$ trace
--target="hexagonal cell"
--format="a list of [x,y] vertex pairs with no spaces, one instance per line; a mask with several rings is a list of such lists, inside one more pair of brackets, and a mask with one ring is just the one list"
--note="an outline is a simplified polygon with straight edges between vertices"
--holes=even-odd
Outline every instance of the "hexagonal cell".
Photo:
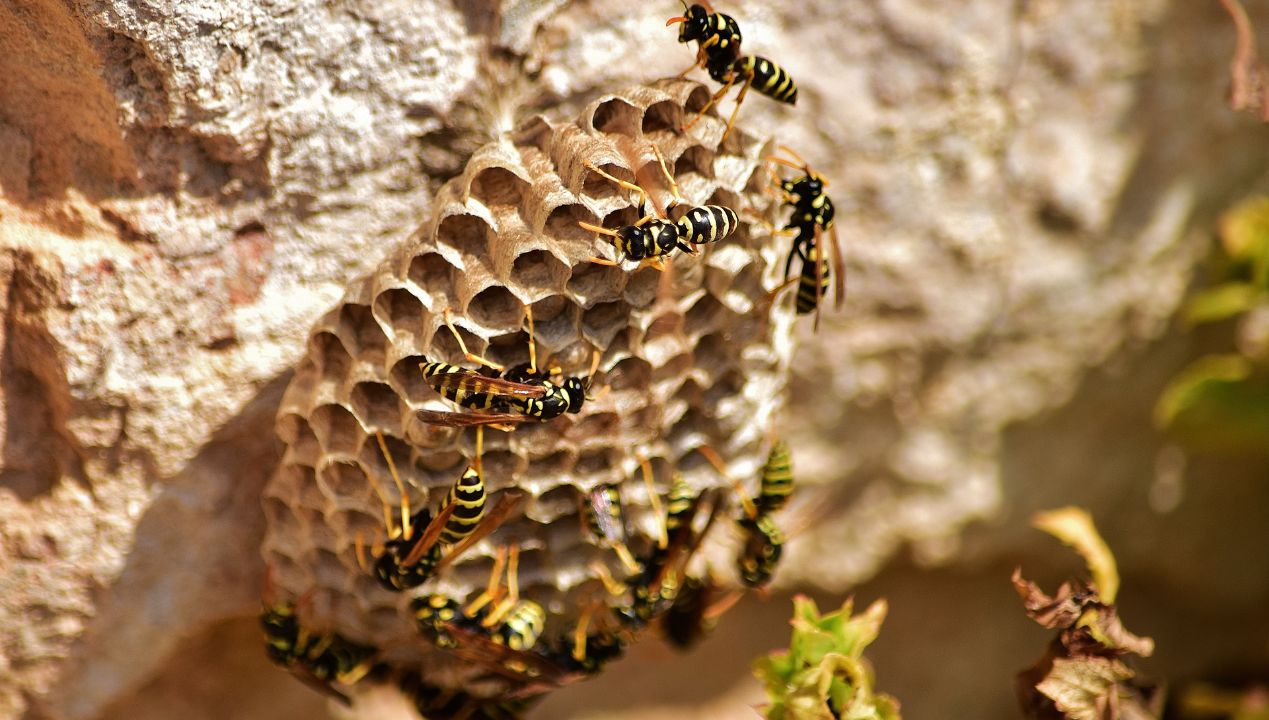
[[349,456],[355,455],[365,434],[355,416],[347,409],[340,405],[326,404],[315,409],[310,417],[312,428],[323,448],[327,454],[340,453]]
[[[573,203],[563,203],[553,208],[548,215],[543,225],[542,232],[554,238],[558,238],[563,243],[569,246],[584,246],[591,241],[592,233],[580,227],[578,222],[585,222],[593,224],[600,222],[584,205]],[[593,178],[599,176],[592,174]]]
[[600,102],[594,109],[589,118],[589,126],[602,134],[633,135],[638,133],[641,126],[642,111],[625,100],[613,97]]
[[482,290],[471,299],[464,311],[467,316],[484,327],[515,327],[523,315],[523,306],[519,299],[503,286],[493,285]]
[[513,262],[511,273],[511,279],[514,284],[524,289],[538,292],[562,290],[568,281],[570,274],[570,267],[547,250],[539,248],[520,253]]
[[331,332],[321,331],[313,334],[309,340],[309,348],[310,356],[316,359],[317,368],[325,378],[341,378],[346,376],[352,364],[352,359],[340,338]]
[[584,337],[598,347],[606,347],[615,335],[624,328],[627,317],[627,309],[617,302],[598,304],[584,311],[582,318],[582,331]]
[[506,168],[493,166],[485,168],[476,174],[469,186],[470,196],[479,200],[487,205],[501,205],[518,206],[529,189],[529,183]]
[[329,500],[338,505],[348,501],[361,501],[370,485],[365,473],[359,464],[351,461],[340,461],[327,464],[316,473],[316,481]]
[[512,480],[522,463],[521,459],[518,455],[508,451],[486,451],[482,459],[483,471],[489,488],[504,488],[514,484]]
[[693,145],[686,148],[675,161],[672,170],[677,179],[684,179],[690,175],[695,174],[707,179],[711,179],[715,177],[713,164],[714,154],[705,147],[698,145]]
[[589,476],[598,475],[618,466],[620,462],[620,453],[614,448],[606,448],[601,450],[595,450],[584,452],[577,457],[574,469],[574,474],[580,476]]
[[426,252],[411,258],[406,276],[413,284],[426,293],[432,311],[438,311],[452,302],[454,294],[454,273],[456,269],[447,259],[437,252]]
[[426,321],[429,315],[421,300],[405,288],[391,288],[380,293],[374,300],[373,307],[375,315],[390,326],[398,337],[404,334],[409,334],[416,338],[425,338]]
[[676,355],[661,365],[653,367],[651,384],[658,385],[667,381],[671,381],[681,377],[693,367],[693,356],[687,352]]
[[444,218],[438,226],[436,233],[436,242],[456,249],[465,257],[479,260],[488,253],[488,238],[495,232],[482,218],[468,214],[455,214]]
[[607,384],[613,392],[619,392],[625,390],[642,390],[650,384],[652,369],[650,363],[640,357],[627,357],[620,361],[605,373],[604,377]]
[[301,416],[291,413],[284,413],[279,416],[277,423],[277,431],[280,437],[292,451],[291,457],[298,462],[314,463],[320,453],[320,448],[317,438],[307,421]]
[[641,124],[641,130],[644,135],[667,131],[675,131],[683,125],[682,108],[675,103],[667,100],[655,103],[648,107],[644,112]]
[[385,384],[370,382],[362,382],[355,385],[350,394],[350,402],[353,412],[360,420],[364,427],[392,432],[400,432],[399,425],[402,410],[399,397],[393,389]]
[[340,309],[336,326],[338,334],[351,355],[363,361],[379,362],[383,359],[388,340],[368,306],[357,304],[346,304]]
[[525,471],[529,476],[552,477],[564,475],[571,471],[576,459],[575,453],[567,449],[559,449],[537,458],[530,459]]
[[600,302],[610,301],[620,297],[627,283],[628,275],[622,268],[594,263],[583,263],[575,268],[566,288],[567,292],[574,297],[583,308],[590,307]]
[[643,267],[628,273],[628,281],[622,298],[634,309],[642,309],[650,306],[655,302],[660,285],[663,278],[662,272],[652,267]]
[[689,336],[699,336],[717,330],[730,312],[712,295],[706,294],[701,296],[686,313],[684,329]]

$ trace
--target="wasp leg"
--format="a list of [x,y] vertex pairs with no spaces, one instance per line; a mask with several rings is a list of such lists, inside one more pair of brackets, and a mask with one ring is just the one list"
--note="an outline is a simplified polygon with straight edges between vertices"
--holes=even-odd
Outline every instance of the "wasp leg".
[[659,495],[656,491],[651,464],[646,458],[640,457],[640,464],[641,470],[648,495],[649,506],[655,518],[659,518],[657,544],[660,549],[665,549],[668,545],[668,536],[667,521],[661,503]]
[[747,75],[736,100],[735,105],[724,132],[720,139],[720,143],[726,140],[733,128],[736,117],[754,77],[752,72]]
[[445,323],[455,338],[466,359],[470,361],[500,372],[506,368],[502,365],[494,362],[480,355],[470,352],[457,329],[452,322],[452,314],[450,309],[446,308],[444,312]]
[[619,179],[587,161],[583,165],[588,169],[616,184],[623,189],[632,190],[639,193],[640,198],[639,207],[646,205],[647,192],[638,185]]
[[718,473],[732,484],[741,502],[744,513],[750,519],[756,519],[758,512],[754,503],[747,494],[741,481],[731,476],[723,459],[713,448],[707,445],[700,445],[696,449],[710,464],[714,466]]
[[501,585],[501,577],[507,561],[507,547],[500,547],[494,562],[486,589],[463,609],[463,614],[468,617],[474,617],[476,613],[491,602],[495,601],[500,597]]
[[728,76],[728,79],[721,89],[714,94],[704,107],[702,107],[692,121],[682,128],[683,133],[689,131],[704,115],[708,110],[711,107],[727,93],[735,82],[734,74]]
[[663,155],[656,145],[651,145],[659,165],[662,173],[667,183],[673,198],[672,204],[667,206],[667,211],[670,206],[681,204],[683,200],[680,194],[679,188],[677,183],[667,168]]

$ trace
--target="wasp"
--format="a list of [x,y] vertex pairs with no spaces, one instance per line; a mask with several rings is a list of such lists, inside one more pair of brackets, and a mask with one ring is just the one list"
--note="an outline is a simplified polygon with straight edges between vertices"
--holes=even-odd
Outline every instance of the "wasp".
[[[400,497],[400,524],[393,523],[391,503],[372,473],[369,477],[372,487],[382,502],[387,539],[370,550],[374,560],[372,573],[386,589],[398,591],[419,586],[462,555],[466,550],[499,527],[517,506],[520,498],[505,493],[494,508],[489,509],[480,464],[483,434],[478,429],[476,459],[451,488],[442,507],[434,517],[425,507],[411,515],[408,492],[399,475],[382,433],[374,433]],[[368,570],[361,537],[358,533],[356,544],[358,564]]]
[[652,483],[651,472],[645,472],[652,511],[662,518],[659,528],[659,536],[647,556],[640,561],[641,570],[626,582],[617,582],[601,564],[591,566],[612,596],[623,596],[629,593],[629,600],[613,609],[622,626],[630,630],[640,630],[672,605],[685,578],[685,568],[714,522],[718,505],[710,503],[706,522],[699,532],[695,531],[696,519],[705,508],[704,494],[695,493],[680,474],[674,473],[664,511]]
[[[737,559],[737,567],[742,583],[748,587],[761,587],[769,582],[782,555],[785,536],[774,521],[773,514],[785,505],[793,487],[791,456],[786,442],[776,440],[760,473],[759,494],[749,499],[739,481],[732,481],[741,500],[742,513],[738,523],[742,536],[742,547]],[[730,477],[724,462],[712,448],[702,446],[696,449],[713,464],[724,477]]]
[[[739,226],[739,218],[733,210],[722,206],[712,205],[690,207],[678,220],[670,220],[667,216],[670,208],[684,203],[675,180],[669,172],[660,149],[653,144],[652,148],[672,196],[671,202],[659,214],[646,212],[648,192],[638,185],[616,178],[588,161],[584,164],[591,171],[627,190],[639,193],[638,211],[641,217],[635,224],[612,230],[584,222],[578,222],[583,229],[610,237],[623,259],[640,261],[641,265],[652,265],[664,270],[666,260],[676,249],[690,254],[695,253],[697,245],[716,242],[726,238]],[[596,257],[591,262],[608,265],[617,265],[621,262]]]
[[[345,704],[349,704],[348,696],[335,688],[334,684],[353,685],[373,670],[378,652],[375,648],[350,641],[337,634],[312,632],[302,627],[296,604],[289,601],[271,601],[266,599],[260,617],[260,623],[264,633],[266,654],[274,663],[287,670],[305,683]],[[272,594],[271,585],[266,578],[266,597]]]
[[[815,327],[818,329],[820,300],[828,292],[831,278],[835,299],[835,309],[840,310],[845,300],[845,267],[834,223],[835,210],[832,201],[824,191],[830,184],[792,150],[780,145],[781,150],[792,156],[792,160],[773,155],[768,161],[798,170],[803,174],[791,180],[776,179],[779,193],[785,205],[792,207],[790,221],[778,233],[795,237],[785,265],[786,286],[795,256],[803,261],[797,281],[796,312],[800,315],[815,313]],[[829,238],[828,246],[832,269],[825,263],[823,238],[826,233]]]
[[508,368],[470,351],[453,323],[450,311],[445,310],[445,324],[455,338],[464,357],[498,376],[441,362],[427,362],[420,364],[424,378],[437,393],[463,407],[482,412],[460,413],[420,410],[415,412],[419,419],[429,424],[451,427],[462,427],[487,425],[505,426],[527,421],[549,421],[567,413],[579,413],[587,399],[590,383],[598,367],[599,351],[592,352],[592,364],[588,376],[557,379],[563,372],[556,367],[544,371],[538,367],[531,306],[525,305],[525,311],[528,322],[529,363]]
[[697,61],[681,75],[703,64],[711,79],[723,85],[683,130],[690,130],[709,108],[724,97],[736,83],[741,83],[741,89],[720,142],[730,134],[740,107],[750,87],[779,102],[795,105],[798,92],[796,83],[786,70],[769,59],[753,55],[744,55],[740,53],[741,35],[737,22],[729,16],[714,12],[699,3],[686,8],[685,15],[669,19],[666,26],[681,22],[679,42],[698,41]]

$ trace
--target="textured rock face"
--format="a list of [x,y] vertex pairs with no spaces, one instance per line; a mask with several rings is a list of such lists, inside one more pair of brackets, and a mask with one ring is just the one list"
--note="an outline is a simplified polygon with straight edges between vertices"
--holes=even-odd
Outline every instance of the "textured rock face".
[[[261,490],[280,454],[271,435],[279,399],[314,322],[418,227],[431,208],[430,187],[457,173],[484,140],[543,107],[567,118],[600,94],[679,71],[691,58],[662,24],[679,6],[538,2],[211,3],[30,0],[0,6],[0,242],[4,247],[3,463],[0,516],[0,714],[92,718],[109,702],[125,718],[130,694],[164,669],[181,639],[256,612],[260,584]],[[964,523],[1042,499],[1065,501],[1061,488],[1100,478],[1088,502],[1152,517],[1139,486],[1155,473],[1148,450],[1105,469],[1098,446],[1058,464],[1042,439],[1021,443],[1004,431],[1066,401],[1089,366],[1140,351],[1174,309],[1201,244],[1189,230],[1261,178],[1267,148],[1251,121],[1227,113],[1222,96],[1231,35],[1215,3],[974,1],[955,5],[871,0],[851,3],[734,2],[724,8],[743,22],[746,50],[777,58],[800,82],[799,106],[788,109],[752,95],[739,115],[744,127],[781,136],[831,178],[850,269],[850,309],[800,348],[788,425],[801,475],[832,490],[833,522],[792,544],[779,583],[842,586],[867,575],[908,540],[930,561],[949,558]],[[1136,556],[1184,592],[1170,557],[1142,541]],[[207,718],[234,714],[208,705]]]
[[[584,162],[648,188],[650,203],[661,207],[670,196],[653,148],[660,149],[686,203],[672,217],[704,204],[769,214],[774,201],[761,191],[770,178],[760,159],[774,149],[737,130],[720,146],[723,121],[707,116],[688,135],[677,130],[709,99],[706,89],[693,81],[672,81],[601,97],[587,108],[578,122],[555,126],[536,118],[523,131],[480,148],[464,171],[439,191],[434,219],[317,323],[279,411],[279,433],[287,446],[281,465],[265,491],[265,558],[278,589],[316,609],[304,622],[383,649],[396,664],[423,662],[424,675],[436,684],[451,656],[436,658],[419,636],[407,602],[417,592],[393,593],[382,589],[355,557],[358,533],[366,545],[384,537],[382,505],[371,485],[392,488],[388,469],[373,432],[382,432],[416,508],[437,505],[474,457],[473,435],[424,424],[415,415],[422,408],[455,411],[424,382],[420,364],[431,359],[472,366],[443,322],[449,309],[468,349],[509,367],[528,360],[525,307],[533,309],[538,364],[557,363],[567,375],[585,376],[595,351],[600,372],[591,377],[592,400],[577,414],[519,426],[513,433],[485,432],[483,467],[492,506],[504,489],[528,493],[522,517],[512,517],[490,541],[519,544],[521,593],[548,608],[547,638],[568,634],[584,597],[604,593],[589,565],[614,559],[610,551],[582,528],[588,493],[600,485],[620,485],[627,518],[638,531],[632,548],[645,552],[658,521],[636,468],[641,457],[652,462],[660,495],[668,493],[669,471],[679,469],[698,491],[730,484],[694,450],[706,443],[747,477],[762,464],[788,370],[792,316],[789,293],[773,296],[783,264],[774,235],[757,224],[742,223],[721,242],[703,245],[698,257],[676,253],[666,272],[649,267],[632,270],[591,263],[592,256],[614,254],[611,242],[579,227],[579,220],[614,229],[638,220],[638,197],[585,167]],[[484,588],[494,545],[489,542],[472,550],[427,589],[462,599]]]

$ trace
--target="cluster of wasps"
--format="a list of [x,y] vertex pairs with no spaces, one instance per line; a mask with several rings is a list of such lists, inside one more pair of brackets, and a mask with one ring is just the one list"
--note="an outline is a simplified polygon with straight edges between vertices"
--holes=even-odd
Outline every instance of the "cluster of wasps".
[[[688,565],[726,503],[714,491],[694,492],[679,473],[672,473],[664,501],[655,489],[654,472],[646,459],[641,465],[651,509],[658,522],[658,535],[637,553],[629,546],[620,485],[603,486],[590,492],[581,511],[585,533],[612,552],[624,576],[617,578],[605,563],[591,565],[606,598],[585,604],[574,627],[556,637],[543,637],[549,614],[540,604],[519,595],[519,546],[513,542],[500,546],[485,590],[466,602],[437,592],[414,595],[410,606],[420,634],[430,642],[518,688],[493,700],[431,685],[418,675],[402,676],[378,661],[379,652],[331,633],[311,633],[302,628],[296,603],[267,600],[261,618],[269,658],[320,689],[347,702],[340,689],[368,677],[395,680],[427,718],[515,718],[544,691],[590,676],[617,657],[636,636],[655,624],[670,643],[683,649],[695,643],[744,592],[723,593],[711,574],[691,576]],[[469,351],[447,310],[444,321],[471,368],[440,362],[423,362],[420,372],[433,391],[462,409],[456,412],[418,410],[419,420],[432,425],[476,429],[476,455],[435,512],[425,506],[414,511],[383,434],[374,434],[396,490],[396,504],[372,474],[370,481],[383,506],[385,537],[368,545],[359,534],[356,545],[359,566],[389,592],[412,592],[439,574],[513,515],[524,496],[508,489],[494,502],[486,490],[481,464],[484,426],[507,430],[526,422],[546,422],[583,409],[600,356],[593,353],[589,375],[577,377],[538,363],[531,308],[526,305],[529,363],[507,367]],[[780,147],[790,158],[772,155],[772,192],[792,210],[786,225],[771,232],[793,238],[778,293],[796,283],[796,313],[818,315],[823,297],[832,289],[839,307],[844,297],[844,271],[834,229],[834,206],[825,191],[829,184],[792,150]],[[614,229],[581,222],[582,228],[611,239],[620,259],[593,258],[593,262],[616,265],[628,260],[664,269],[675,252],[698,254],[700,245],[724,241],[741,223],[734,209],[715,205],[686,207],[658,147],[651,146],[672,202],[649,212],[649,191],[587,163],[586,168],[638,197],[639,221]],[[696,62],[679,76],[701,67],[722,87],[683,129],[685,133],[738,83],[741,88],[722,138],[729,134],[749,87],[777,101],[794,104],[798,89],[789,73],[768,59],[741,53],[741,33],[736,20],[703,4],[684,5],[684,14],[666,22],[680,25],[678,41],[697,44]],[[785,538],[773,517],[788,501],[794,483],[788,444],[774,440],[752,497],[733,479],[741,510],[734,520],[742,539],[735,564],[745,588],[764,588],[777,568]],[[707,445],[697,451],[726,477],[724,461]],[[792,167],[800,176],[781,178],[773,166]],[[799,274],[791,276],[794,259],[802,260]]]

